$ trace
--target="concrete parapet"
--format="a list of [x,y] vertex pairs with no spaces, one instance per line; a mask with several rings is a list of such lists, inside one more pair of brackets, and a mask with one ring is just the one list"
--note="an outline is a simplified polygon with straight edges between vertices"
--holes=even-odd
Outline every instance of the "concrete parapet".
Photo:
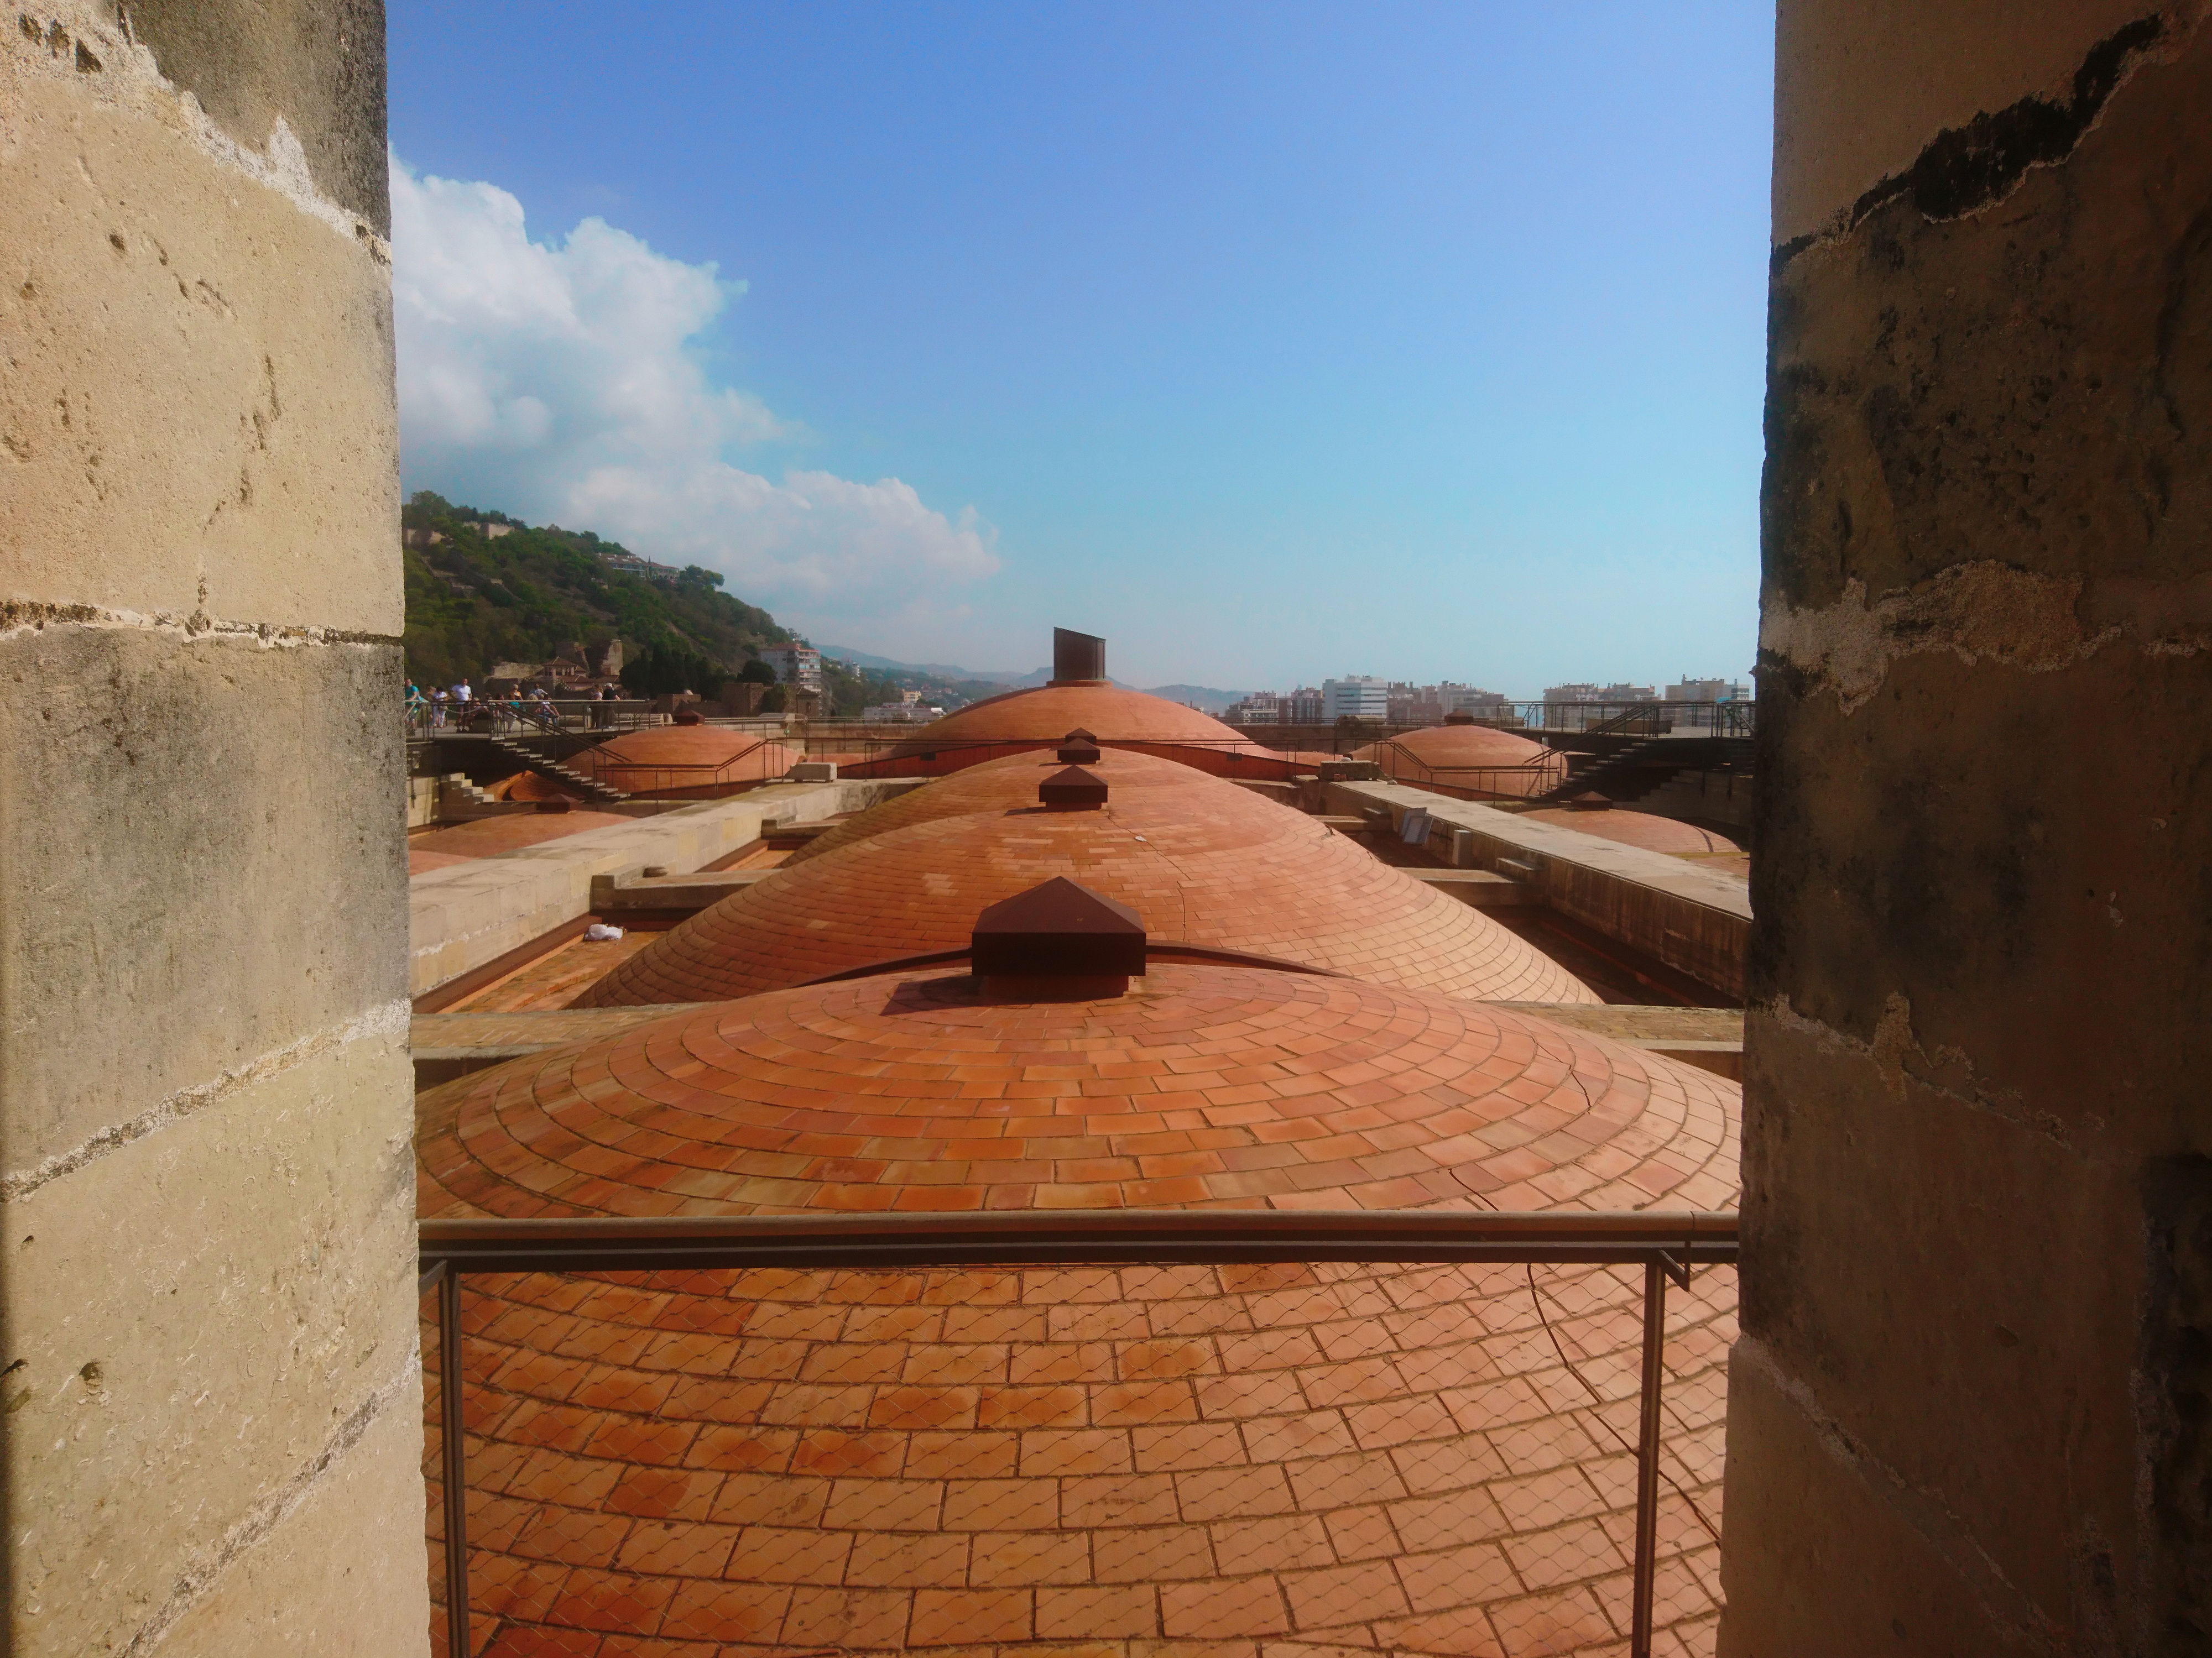
[[1747,883],[1737,877],[1471,802],[1457,801],[1410,785],[1358,782],[1325,785],[1328,805],[1346,820],[1401,830],[1408,811],[1429,814],[1429,845],[1442,843],[1456,863],[1504,873],[1553,908],[1735,999],[1744,994],[1746,949],[1751,918]]
[[807,823],[867,807],[912,784],[842,781],[825,784],[775,784],[726,800],[698,803],[618,828],[596,829],[540,845],[426,872],[410,882],[410,994],[418,996],[530,942],[591,909],[594,878],[635,875],[651,863],[680,872],[698,871],[784,823]]

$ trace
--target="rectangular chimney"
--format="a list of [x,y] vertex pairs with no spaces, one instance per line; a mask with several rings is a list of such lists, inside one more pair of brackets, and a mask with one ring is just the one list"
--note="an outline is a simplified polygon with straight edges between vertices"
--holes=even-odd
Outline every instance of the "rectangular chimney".
[[1104,638],[1056,627],[1053,635],[1054,657],[1052,684],[1105,683]]

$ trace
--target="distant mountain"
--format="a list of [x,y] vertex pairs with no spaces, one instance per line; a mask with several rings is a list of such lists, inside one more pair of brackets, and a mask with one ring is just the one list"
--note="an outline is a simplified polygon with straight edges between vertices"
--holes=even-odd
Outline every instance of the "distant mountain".
[[1176,683],[1149,688],[1149,693],[1171,701],[1189,704],[1212,714],[1219,714],[1232,704],[1243,700],[1250,693],[1185,683]]
[[860,667],[888,673],[910,673],[945,679],[979,681],[1012,687],[1049,677],[1049,669],[1033,670],[1026,676],[1018,671],[977,671],[954,665],[908,663],[842,647],[830,646],[820,647],[823,656],[836,658]]

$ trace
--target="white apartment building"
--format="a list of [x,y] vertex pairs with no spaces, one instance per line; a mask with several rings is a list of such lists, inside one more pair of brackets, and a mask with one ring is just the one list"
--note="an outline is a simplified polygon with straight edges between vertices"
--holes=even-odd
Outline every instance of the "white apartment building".
[[1322,689],[1322,723],[1332,723],[1338,719],[1349,717],[1381,721],[1388,720],[1390,682],[1376,677],[1357,676],[1324,680]]
[[770,646],[761,652],[761,659],[776,671],[779,683],[819,693],[824,688],[820,653],[812,647],[801,645]]

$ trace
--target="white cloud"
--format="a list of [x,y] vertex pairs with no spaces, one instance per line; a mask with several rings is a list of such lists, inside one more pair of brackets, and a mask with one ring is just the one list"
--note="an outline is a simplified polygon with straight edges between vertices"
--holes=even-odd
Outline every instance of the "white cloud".
[[993,531],[969,507],[950,519],[895,477],[865,484],[821,471],[787,470],[780,483],[732,464],[728,454],[748,445],[805,435],[750,393],[714,384],[697,356],[696,341],[744,286],[720,280],[714,264],[686,265],[595,217],[582,221],[559,246],[529,240],[520,201],[493,185],[419,176],[394,159],[392,168],[399,403],[404,468],[410,483],[531,519],[595,529],[651,557],[720,569],[740,595],[766,601],[788,596],[825,621],[904,611],[999,568]]

